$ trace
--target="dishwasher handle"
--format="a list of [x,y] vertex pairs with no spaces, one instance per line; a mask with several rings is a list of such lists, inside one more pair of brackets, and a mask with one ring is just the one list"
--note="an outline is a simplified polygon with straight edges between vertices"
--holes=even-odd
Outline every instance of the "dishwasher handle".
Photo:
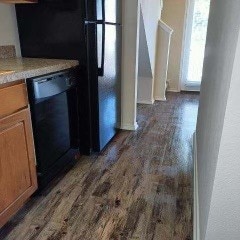
[[34,99],[34,100],[38,100],[55,96],[56,95],[60,94],[72,88],[75,84],[75,78],[66,74],[62,74],[60,75],[56,75],[45,77],[34,79],[32,79],[33,83]]

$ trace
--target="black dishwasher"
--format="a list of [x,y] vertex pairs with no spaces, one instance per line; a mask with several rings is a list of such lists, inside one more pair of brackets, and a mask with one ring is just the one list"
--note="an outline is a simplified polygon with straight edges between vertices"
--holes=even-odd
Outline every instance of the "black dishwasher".
[[43,188],[51,180],[55,177],[57,173],[67,165],[74,162],[75,158],[78,153],[79,140],[78,139],[78,108],[77,79],[74,71],[69,70],[35,78],[27,79],[27,83],[30,103],[33,127],[33,131],[35,144],[37,164],[38,180],[40,188]]

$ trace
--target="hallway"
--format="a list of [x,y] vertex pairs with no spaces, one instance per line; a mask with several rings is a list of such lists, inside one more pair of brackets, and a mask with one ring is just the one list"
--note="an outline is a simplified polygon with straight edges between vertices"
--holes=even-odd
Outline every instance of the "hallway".
[[26,240],[33,239],[44,240],[63,239],[70,240],[74,239],[79,240],[137,239],[148,240],[192,240],[192,203],[193,189],[192,136],[196,126],[199,95],[194,93],[167,93],[168,102],[157,102],[153,105],[138,105],[138,121],[139,127],[136,132],[122,131],[100,156],[83,157],[63,178],[56,179],[51,188],[43,192],[41,196],[35,196],[27,204],[0,232],[0,239],[16,240]]

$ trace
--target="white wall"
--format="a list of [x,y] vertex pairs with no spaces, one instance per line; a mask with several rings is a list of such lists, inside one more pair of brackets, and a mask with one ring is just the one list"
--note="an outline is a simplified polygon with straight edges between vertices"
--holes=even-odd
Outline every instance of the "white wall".
[[152,104],[153,99],[152,92],[153,76],[151,68],[151,64],[150,59],[148,46],[145,28],[144,24],[142,8],[140,6],[140,18],[139,29],[140,27],[139,34],[139,50],[138,65],[139,63],[138,72],[138,93],[137,95],[138,103],[145,103]]
[[151,0],[151,2],[144,0],[140,0],[141,6],[140,32],[139,51],[139,62],[138,85],[138,102],[143,103],[152,104],[154,101],[154,78],[156,58],[157,37],[158,23],[160,17],[162,4],[162,0]]
[[[238,104],[240,100],[240,96],[239,92],[240,86],[240,37],[239,37],[232,75],[230,88],[225,117],[224,124],[220,146],[219,156],[217,166],[213,190],[207,229],[206,239],[226,240],[226,239],[239,240],[240,236],[240,170],[240,108]],[[239,5],[240,2],[235,0]]]
[[[198,168],[199,207],[200,235],[203,240],[206,233],[206,239],[212,240],[229,239],[236,239],[229,236],[226,238],[222,238],[220,233],[229,232],[223,222],[229,220],[224,218],[224,214],[217,218],[219,211],[223,213],[223,209],[219,208],[221,204],[219,197],[221,192],[226,195],[223,201],[227,205],[226,198],[228,194],[233,194],[229,192],[232,188],[226,178],[223,167],[229,167],[228,176],[235,161],[234,155],[230,158],[226,158],[223,165],[221,156],[224,156],[223,152],[230,150],[224,136],[226,133],[228,123],[224,122],[229,91],[233,70],[235,55],[239,32],[240,22],[240,0],[212,0],[210,14],[207,41],[203,74],[199,112],[197,127],[197,146],[198,150],[197,154],[198,160],[197,168]],[[228,186],[227,188],[223,188],[223,181]],[[219,229],[219,233],[216,233],[215,229]],[[239,102],[235,102],[236,108]]]
[[149,77],[151,78],[153,77],[151,69],[151,64],[150,59],[148,46],[146,33],[144,24],[142,8],[140,5],[140,13],[139,32],[139,63],[138,61],[139,67],[138,72],[139,76]]
[[16,17],[15,8],[13,4],[4,4],[0,3],[0,46],[5,45],[15,45],[16,49],[17,56],[19,56],[21,55],[20,51],[20,47],[19,40],[17,24]]
[[162,0],[150,0],[152,1],[146,0],[141,0],[141,6],[143,14],[143,18],[145,27],[147,41],[148,45],[149,55],[151,65],[152,73],[154,74],[155,65],[156,47],[157,36],[158,22],[160,18],[162,4]]

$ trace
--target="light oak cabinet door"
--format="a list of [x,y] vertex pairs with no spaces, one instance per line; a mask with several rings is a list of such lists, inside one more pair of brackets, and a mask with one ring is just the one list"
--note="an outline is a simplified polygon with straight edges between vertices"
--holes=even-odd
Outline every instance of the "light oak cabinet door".
[[25,109],[23,110],[4,118],[0,119],[0,227],[4,225],[22,206],[30,196],[34,193],[37,188],[37,183],[34,148],[33,141],[29,109]]

